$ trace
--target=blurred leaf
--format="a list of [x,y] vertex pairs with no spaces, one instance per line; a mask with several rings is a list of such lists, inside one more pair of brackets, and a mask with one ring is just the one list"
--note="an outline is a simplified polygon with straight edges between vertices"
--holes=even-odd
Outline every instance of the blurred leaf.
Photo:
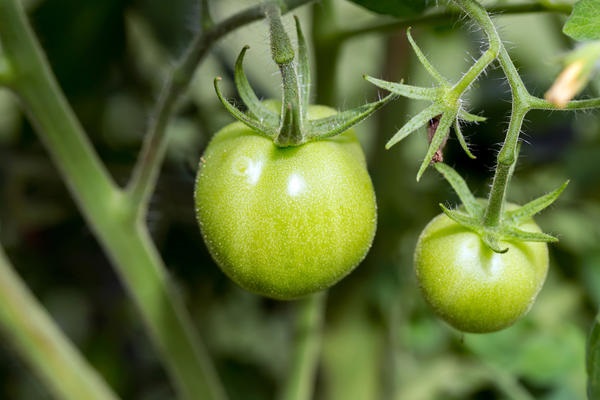
[[593,399],[600,398],[600,318],[600,314],[599,313],[593,324],[589,337],[587,345],[587,358],[586,367],[588,375],[588,383],[587,387],[588,391],[588,398]]
[[572,13],[563,28],[563,32],[574,39],[580,41],[600,39],[600,0],[580,0],[575,5]]
[[402,18],[416,15],[421,13],[429,7],[433,5],[433,2],[429,0],[349,0],[352,2],[362,6],[374,12],[381,14]]

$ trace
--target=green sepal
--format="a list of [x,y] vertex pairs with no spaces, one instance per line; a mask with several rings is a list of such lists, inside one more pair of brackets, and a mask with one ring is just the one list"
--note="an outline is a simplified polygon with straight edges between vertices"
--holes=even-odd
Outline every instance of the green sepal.
[[503,226],[501,233],[503,239],[510,240],[526,241],[539,242],[556,242],[559,240],[557,238],[551,235],[540,232],[534,232],[526,231],[519,229],[515,227],[507,226]]
[[462,203],[463,210],[452,210],[440,204],[442,211],[451,219],[462,226],[478,234],[483,242],[491,249],[498,253],[505,253],[509,249],[501,246],[501,241],[557,242],[557,237],[541,232],[532,232],[519,229],[520,225],[554,202],[569,183],[565,183],[553,191],[514,210],[504,212],[498,226],[488,227],[483,224],[485,210],[483,201],[475,198],[464,179],[451,167],[443,163],[437,163],[433,165],[438,172],[442,174],[457,194]]
[[308,120],[311,78],[307,44],[298,19],[295,18],[298,48],[297,55],[291,46],[291,42],[284,29],[279,8],[270,3],[264,7],[269,23],[271,38],[272,59],[279,67],[283,83],[283,97],[279,114],[261,102],[249,83],[243,68],[243,62],[248,45],[242,49],[236,61],[234,74],[235,82],[241,98],[248,110],[247,114],[241,111],[223,96],[219,84],[220,78],[215,78],[214,85],[217,96],[228,111],[238,120],[262,135],[271,138],[278,147],[296,146],[308,142],[338,135],[366,118],[398,95],[393,93],[377,101],[318,120]]
[[379,100],[363,105],[350,110],[343,111],[329,117],[322,118],[317,120],[308,120],[309,127],[308,132],[310,133],[307,137],[307,141],[335,136],[341,133],[365,119],[378,109],[398,96],[391,94]]
[[309,53],[308,48],[298,17],[294,16],[296,28],[298,51],[297,74],[299,95],[300,99],[301,117],[305,120],[307,113],[308,107],[310,99],[311,76],[310,72]]
[[461,146],[463,150],[467,155],[468,157],[472,159],[476,159],[476,156],[472,154],[472,153],[469,148],[461,129],[459,119],[455,119],[454,124],[454,128],[455,134],[458,139]]
[[568,185],[569,181],[566,181],[558,188],[514,210],[505,212],[504,218],[511,220],[515,225],[532,217],[552,204],[560,195]]
[[438,172],[442,174],[442,175],[451,186],[459,198],[465,209],[470,216],[480,218],[483,214],[484,209],[480,202],[475,198],[464,179],[450,166],[444,163],[436,163],[434,166]]
[[508,251],[508,247],[501,247],[498,238],[498,236],[493,232],[484,231],[480,236],[481,240],[493,251],[500,254],[505,253]]
[[249,116],[238,109],[226,99],[222,94],[219,87],[220,77],[214,78],[214,85],[217,96],[228,112],[238,120],[259,133],[271,138],[275,138],[278,132],[274,127],[262,123],[256,119]]
[[414,116],[386,143],[385,147],[387,150],[402,140],[410,134],[422,126],[428,123],[430,120],[443,112],[443,107],[438,104],[432,104],[424,110]]
[[468,229],[478,232],[482,231],[480,223],[478,219],[466,213],[456,210],[450,209],[440,203],[439,205],[442,210],[449,218]]
[[427,152],[423,161],[418,171],[417,175],[416,180],[419,181],[426,169],[431,163],[433,157],[436,152],[440,147],[449,133],[449,129],[455,117],[455,115],[449,112],[445,112],[440,120],[434,135],[428,148]]
[[390,82],[372,77],[364,74],[364,79],[378,87],[379,87],[393,93],[409,98],[420,100],[428,100],[433,101],[439,97],[439,89],[435,88],[427,88],[403,84],[402,82],[397,83],[393,82]]
[[240,97],[248,110],[248,114],[269,126],[275,126],[279,124],[279,116],[274,112],[265,106],[259,99],[250,85],[243,68],[243,62],[246,51],[249,49],[249,46],[244,46],[236,60],[234,72],[234,80]]
[[470,113],[465,110],[461,108],[459,111],[458,116],[460,119],[469,122],[483,122],[487,120],[487,118],[485,117]]
[[446,78],[442,76],[440,72],[431,64],[413,38],[410,32],[411,28],[409,27],[407,30],[407,37],[412,48],[420,62],[427,71],[441,86],[447,86],[451,83]]

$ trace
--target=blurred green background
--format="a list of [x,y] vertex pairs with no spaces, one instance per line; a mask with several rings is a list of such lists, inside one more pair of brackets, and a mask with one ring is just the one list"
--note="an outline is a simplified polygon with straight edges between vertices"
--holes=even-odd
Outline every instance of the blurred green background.
[[[560,237],[560,243],[551,246],[551,266],[548,280],[530,314],[508,330],[488,335],[463,335],[436,319],[419,294],[412,268],[412,254],[419,232],[439,211],[438,202],[455,206],[457,199],[443,179],[429,170],[418,185],[414,179],[427,144],[424,130],[386,152],[382,145],[425,104],[401,100],[387,106],[357,128],[367,154],[378,199],[379,225],[373,248],[359,269],[329,291],[322,359],[315,398],[331,400],[395,399],[494,399],[531,398],[549,400],[569,400],[585,398],[585,340],[600,301],[600,129],[598,112],[531,112],[524,126],[522,153],[509,193],[510,200],[521,204],[570,180],[568,189],[554,206],[536,218],[544,230]],[[14,97],[4,89],[0,93],[0,239],[20,274],[77,346],[124,399],[173,399],[172,389],[131,303]],[[289,364],[295,303],[271,301],[245,292],[233,285],[211,261],[195,221],[192,195],[196,163],[212,134],[231,120],[213,94],[212,79],[222,75],[228,96],[235,97],[231,68],[243,44],[251,45],[244,64],[250,80],[261,97],[279,97],[280,83],[276,67],[270,60],[267,31],[260,21],[236,31],[219,43],[200,67],[170,126],[170,148],[148,218],[150,229],[216,363],[231,399],[274,399]],[[198,28],[200,17],[195,0],[154,1],[150,0],[27,0],[28,13],[63,89],[105,163],[119,182],[126,183],[158,92],[167,72]],[[327,94],[341,110],[378,97],[376,89],[361,79],[362,74],[427,86],[431,83],[409,48],[404,31],[359,37],[344,44],[335,80],[336,92]],[[476,194],[485,197],[510,112],[510,90],[496,66],[478,81],[470,96],[470,110],[489,119],[484,123],[463,128],[478,159],[468,160],[452,136],[447,146],[445,160],[462,174]],[[543,95],[560,69],[560,56],[573,45],[560,31],[565,18],[547,14],[499,16],[494,20],[532,94]],[[415,25],[413,35],[443,75],[455,80],[486,46],[482,34],[464,19],[434,26]],[[0,399],[49,399],[47,392],[5,342],[0,342]],[[346,1],[334,0],[340,27],[350,28],[384,19]],[[211,1],[216,21],[256,2],[245,0]],[[312,6],[295,11],[310,37]],[[583,96],[595,95],[600,84],[598,79]],[[293,28],[291,17],[285,17],[286,26]]]

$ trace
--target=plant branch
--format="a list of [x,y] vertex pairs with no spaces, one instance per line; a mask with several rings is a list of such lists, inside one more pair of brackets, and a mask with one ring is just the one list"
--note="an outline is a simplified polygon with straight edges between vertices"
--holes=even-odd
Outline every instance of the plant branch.
[[148,234],[146,226],[136,222],[131,204],[120,189],[115,185],[102,164],[69,106],[52,73],[40,47],[26,18],[21,2],[17,0],[0,0],[0,13],[2,20],[0,27],[0,37],[4,53],[12,67],[13,75],[10,86],[19,97],[39,135],[44,142],[80,209],[115,267],[141,315],[181,398],[186,399],[224,399],[224,393],[206,351],[196,336],[182,300],[172,285],[164,265]]
[[0,245],[0,324],[17,352],[30,366],[34,371],[45,383],[56,398],[67,400],[117,400],[117,396],[97,372],[81,355],[69,340],[54,323],[52,319],[31,293],[26,285],[16,273]]
[[[132,202],[137,211],[137,218],[143,219],[147,210],[149,199],[155,187],[161,166],[165,156],[167,145],[166,128],[175,107],[178,99],[188,86],[198,65],[205,57],[214,44],[229,33],[245,25],[265,17],[265,8],[270,5],[260,4],[262,5],[253,6],[239,12],[217,24],[209,25],[209,29],[201,31],[192,41],[187,50],[169,75],[161,92],[148,128],[140,154],[127,189]],[[277,2],[282,8],[282,13],[309,3],[315,0],[286,0],[282,2]]]
[[[411,26],[420,25],[433,25],[454,20],[460,16],[460,11],[452,9],[445,9],[441,10],[435,10],[416,17],[397,20],[389,22],[380,22],[352,28],[342,29],[332,34],[336,41],[343,41],[369,34],[391,33]],[[526,3],[496,5],[486,8],[487,13],[504,15],[515,14],[549,12],[569,15],[572,10],[573,2],[546,2],[533,1]]]
[[296,321],[294,351],[292,363],[292,367],[288,374],[288,378],[281,399],[284,400],[309,400],[313,398],[314,386],[316,378],[316,372],[319,362],[322,337],[322,330],[326,301],[326,292],[320,292],[300,300],[297,304],[298,308]]

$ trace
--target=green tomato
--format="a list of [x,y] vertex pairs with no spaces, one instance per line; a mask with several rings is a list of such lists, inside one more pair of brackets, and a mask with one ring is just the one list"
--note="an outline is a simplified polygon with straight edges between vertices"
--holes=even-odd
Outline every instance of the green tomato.
[[[363,152],[354,132],[349,130],[337,136],[292,147],[278,148],[272,141],[237,121],[225,127],[214,136],[202,157],[196,181],[195,198],[197,216],[203,237],[212,256],[221,269],[236,283],[247,290],[277,299],[291,299],[328,288],[348,274],[362,261],[371,245],[376,227],[376,201]],[[335,114],[334,110],[321,106],[310,106],[308,118],[315,119]]]
[[[431,305],[435,313],[455,328],[464,332],[481,333],[497,331],[512,325],[530,309],[545,280],[549,262],[547,244],[538,242],[501,242],[502,246],[509,249],[504,253],[496,253],[486,246],[476,233],[460,225],[444,214],[440,214],[429,223],[419,237],[415,252],[415,267],[417,279],[427,302]],[[524,231],[540,232],[540,229],[532,219],[518,227]]]

